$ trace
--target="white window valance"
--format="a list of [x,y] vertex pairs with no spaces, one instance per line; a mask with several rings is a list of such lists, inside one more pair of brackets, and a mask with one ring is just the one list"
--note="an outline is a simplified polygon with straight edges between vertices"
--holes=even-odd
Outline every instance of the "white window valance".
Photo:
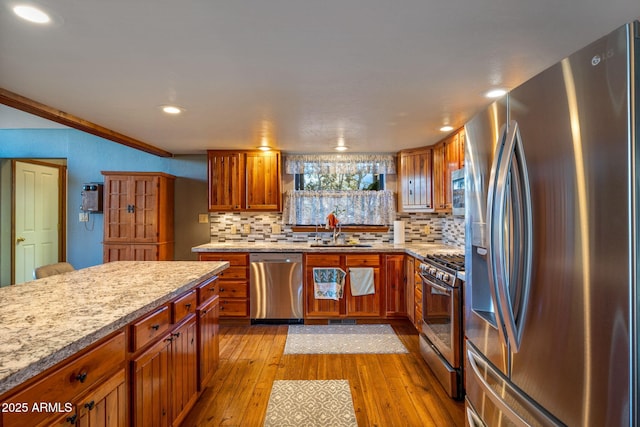
[[391,225],[395,218],[395,203],[393,192],[388,190],[380,191],[373,191],[360,190],[356,191],[289,191],[285,192],[283,215],[283,223],[295,225],[312,225],[325,224],[327,215],[331,212],[335,212],[341,224],[376,225]]
[[285,173],[290,174],[318,173],[321,174],[355,174],[360,172],[372,174],[396,174],[396,168],[395,156],[392,154],[368,154],[290,154],[285,156]]

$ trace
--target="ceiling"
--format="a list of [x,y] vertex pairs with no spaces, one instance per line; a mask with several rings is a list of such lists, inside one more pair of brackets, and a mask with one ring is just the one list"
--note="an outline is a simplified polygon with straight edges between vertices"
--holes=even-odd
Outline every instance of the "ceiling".
[[[640,15],[639,0],[445,0],[342,0],[316,1],[294,0],[180,1],[170,0],[29,0],[51,14],[54,23],[40,26],[18,19],[11,10],[18,1],[0,0],[0,87],[175,154],[200,153],[207,149],[254,149],[264,138],[273,146],[286,152],[331,152],[341,136],[351,152],[391,152],[435,143],[445,135],[438,129],[444,124],[461,127],[473,114],[490,102],[482,93],[495,86],[513,88],[574,51]],[[0,110],[1,128],[48,127],[47,122],[3,106]],[[179,116],[169,116],[159,109],[164,104],[177,104],[186,110]]]

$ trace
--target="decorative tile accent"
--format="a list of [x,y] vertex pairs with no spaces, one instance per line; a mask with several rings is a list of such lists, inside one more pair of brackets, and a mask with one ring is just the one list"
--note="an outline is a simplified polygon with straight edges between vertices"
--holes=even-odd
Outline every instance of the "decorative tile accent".
[[[293,232],[291,226],[282,224],[282,215],[278,213],[246,213],[210,213],[211,242],[223,243],[236,242],[296,242],[303,243],[313,241],[314,233]],[[459,245],[462,249],[464,245],[464,218],[445,214],[398,213],[395,219],[405,221],[405,243],[441,243]],[[363,243],[373,244],[380,243],[393,243],[393,224],[387,233],[348,233]],[[271,232],[273,223],[281,226],[281,233],[275,234]],[[250,226],[250,233],[243,232],[245,224]],[[429,233],[424,232],[425,226],[429,226]],[[235,226],[235,234],[230,233]]]
[[394,353],[407,353],[407,350],[395,333],[392,327],[387,324],[374,324],[372,325],[290,325],[284,351],[284,354],[352,354],[375,353],[385,354]]
[[344,427],[357,427],[357,423],[349,384],[348,380],[276,380],[273,384],[265,418],[264,426],[291,427],[298,426],[323,427],[327,426]]

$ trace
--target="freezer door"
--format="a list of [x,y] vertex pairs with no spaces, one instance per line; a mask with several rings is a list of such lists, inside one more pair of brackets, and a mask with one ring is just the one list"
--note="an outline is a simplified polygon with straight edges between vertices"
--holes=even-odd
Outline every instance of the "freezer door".
[[514,90],[509,94],[510,118],[518,123],[528,167],[532,205],[533,253],[530,301],[519,351],[512,354],[510,370],[512,383],[565,424],[573,426],[630,426],[630,327],[629,316],[631,280],[629,273],[631,222],[629,195],[631,175],[629,168],[631,155],[628,84],[628,28],[624,27],[555,65]]
[[477,115],[465,125],[466,138],[465,151],[465,212],[466,222],[465,265],[466,279],[464,291],[465,307],[465,336],[498,368],[507,374],[508,350],[497,328],[498,322],[497,306],[494,306],[488,272],[487,250],[488,246],[486,217],[489,183],[498,141],[502,138],[501,129],[507,121],[507,100],[505,98],[492,104],[485,110]]
[[497,427],[523,427],[527,426],[546,427],[562,426],[563,424],[537,405],[527,396],[511,384],[505,376],[494,368],[473,346],[467,342],[465,354],[466,397],[467,425],[474,427],[482,427],[486,426]]

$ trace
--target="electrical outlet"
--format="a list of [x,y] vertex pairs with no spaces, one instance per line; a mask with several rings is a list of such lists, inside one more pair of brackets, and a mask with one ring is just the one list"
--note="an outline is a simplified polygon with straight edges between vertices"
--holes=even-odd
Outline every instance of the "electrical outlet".
[[231,225],[230,229],[230,233],[233,234],[237,234],[237,226],[235,225]]
[[250,224],[244,224],[243,227],[243,233],[246,234],[250,234],[251,232],[251,228]]
[[424,228],[424,234],[430,234],[431,230],[431,227],[429,225],[425,225]]
[[88,222],[89,220],[89,213],[87,212],[80,212],[79,215],[79,222]]
[[199,214],[198,217],[198,222],[202,224],[205,224],[209,222],[209,215],[207,214]]

